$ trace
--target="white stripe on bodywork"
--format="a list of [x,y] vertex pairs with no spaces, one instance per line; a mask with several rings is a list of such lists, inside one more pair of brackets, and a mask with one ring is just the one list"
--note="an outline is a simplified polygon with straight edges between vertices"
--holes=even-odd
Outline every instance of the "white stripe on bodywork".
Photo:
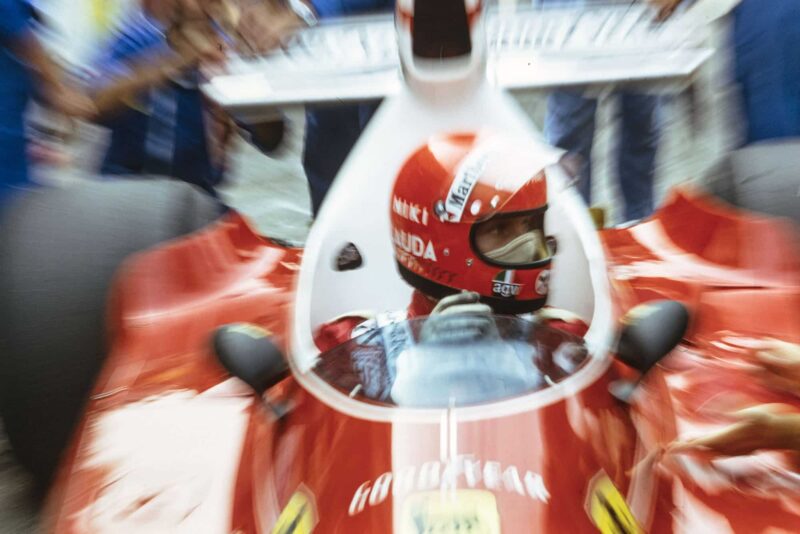
[[250,415],[253,395],[244,393],[235,379],[232,384],[222,384],[202,394],[191,391],[179,391],[146,398],[97,415],[94,419],[85,450],[86,457],[80,468],[100,470],[107,475],[94,498],[80,513],[83,517],[83,531],[122,534],[148,532],[168,532],[178,534],[224,534],[230,532],[232,500],[235,490],[240,457]]

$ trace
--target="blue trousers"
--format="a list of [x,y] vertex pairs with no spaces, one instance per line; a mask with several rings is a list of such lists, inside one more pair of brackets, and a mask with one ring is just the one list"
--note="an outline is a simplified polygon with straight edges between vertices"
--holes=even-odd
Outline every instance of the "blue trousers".
[[[350,151],[377,107],[378,103],[347,106],[309,108],[306,113],[306,132],[303,159],[303,165],[309,184],[313,215],[317,214],[324,198],[333,181]],[[312,0],[312,4],[321,19],[377,12],[388,12],[394,8],[394,0]]]
[[316,215],[329,189],[346,158],[358,139],[362,131],[378,107],[376,103],[334,107],[309,109],[306,114],[306,129],[303,159],[303,166],[308,180],[312,204],[312,213]]
[[743,0],[734,11],[733,45],[735,61],[735,77],[741,91],[746,121],[746,144],[769,139],[800,136],[800,0]]
[[23,109],[4,106],[0,102],[0,174],[0,206],[16,192],[20,189],[30,186],[25,134],[24,129]]
[[[653,187],[656,155],[659,137],[656,113],[658,97],[622,92],[618,94],[620,101],[621,127],[617,149],[617,170],[621,192],[625,202],[624,215],[626,220],[640,219],[651,214],[653,210]],[[586,203],[591,204],[591,156],[595,132],[596,100],[585,98],[578,92],[559,90],[552,92],[548,99],[545,132],[548,142],[581,157],[582,163],[578,178],[578,188]]]

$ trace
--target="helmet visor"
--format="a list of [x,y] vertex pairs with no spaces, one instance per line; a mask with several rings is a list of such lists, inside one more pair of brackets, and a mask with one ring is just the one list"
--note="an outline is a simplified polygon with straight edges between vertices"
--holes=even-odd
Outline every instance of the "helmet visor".
[[551,260],[552,254],[548,246],[544,231],[544,209],[539,209],[528,212],[496,215],[487,220],[475,224],[472,233],[473,249],[487,263],[509,268],[526,268],[542,266]]

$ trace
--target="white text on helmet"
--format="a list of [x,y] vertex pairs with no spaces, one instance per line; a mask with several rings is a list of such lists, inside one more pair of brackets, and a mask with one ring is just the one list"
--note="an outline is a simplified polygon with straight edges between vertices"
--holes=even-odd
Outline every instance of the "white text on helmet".
[[513,283],[507,283],[499,281],[493,281],[493,294],[498,295],[504,297],[515,297],[519,295],[522,289],[522,285]]
[[460,222],[467,200],[476,184],[485,170],[489,155],[486,152],[482,151],[469,155],[457,171],[445,202],[445,210],[449,216],[448,220],[452,222]]
[[419,274],[423,274],[430,279],[446,284],[452,284],[457,277],[457,273],[443,268],[438,265],[429,263],[424,265],[416,258],[412,255],[404,252],[402,250],[397,253],[398,260],[409,269]]
[[416,257],[436,262],[438,262],[432,242],[428,241],[427,244],[423,239],[416,235],[400,230],[393,230],[393,239],[395,246],[408,253]]
[[410,221],[427,226],[429,217],[427,209],[419,206],[419,204],[411,203],[394,195],[392,205],[394,213]]

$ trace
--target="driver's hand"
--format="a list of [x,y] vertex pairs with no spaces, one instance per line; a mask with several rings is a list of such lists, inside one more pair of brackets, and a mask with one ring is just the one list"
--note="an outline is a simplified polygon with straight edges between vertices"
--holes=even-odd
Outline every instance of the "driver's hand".
[[742,410],[732,414],[735,423],[706,436],[686,441],[676,441],[667,448],[666,452],[672,454],[689,454],[708,457],[748,455],[760,450],[787,450],[800,451],[798,440],[800,433],[800,415],[789,406],[781,404],[766,404]]
[[480,296],[477,292],[463,291],[463,292],[442,298],[436,305],[432,311],[431,315],[458,313],[466,313],[492,315],[492,309],[487,305],[480,302]]
[[439,301],[424,324],[420,333],[420,342],[462,342],[483,339],[496,335],[496,329],[492,316],[492,309],[487,305],[479,302],[479,295],[474,292],[464,292],[448,296]]

